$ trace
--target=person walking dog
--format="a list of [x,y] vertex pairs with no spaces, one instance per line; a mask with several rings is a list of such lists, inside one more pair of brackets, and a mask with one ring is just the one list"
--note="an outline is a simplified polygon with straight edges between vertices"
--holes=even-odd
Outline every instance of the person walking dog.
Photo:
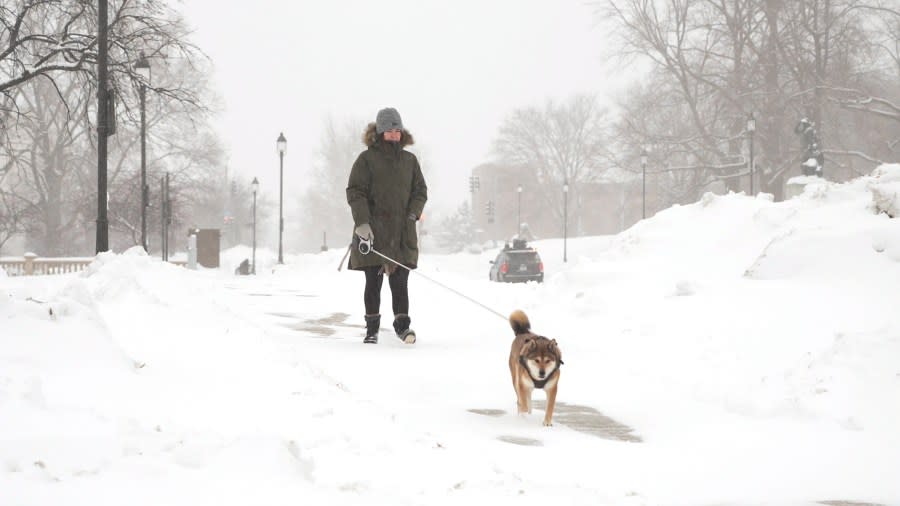
[[[416,223],[421,217],[427,198],[427,187],[417,157],[403,148],[414,143],[413,137],[403,126],[400,115],[395,108],[386,108],[377,112],[375,123],[369,123],[363,135],[363,141],[367,148],[359,154],[351,169],[346,194],[354,222],[354,244],[358,245],[360,240],[368,241],[375,250],[410,269],[418,268],[418,243]],[[364,296],[366,332],[364,343],[377,344],[381,318],[380,307],[383,277],[387,276],[392,295],[393,327],[397,337],[407,344],[416,343],[416,334],[410,327],[408,281],[409,271],[373,253],[364,254],[357,246],[351,250],[348,268],[365,272]]]

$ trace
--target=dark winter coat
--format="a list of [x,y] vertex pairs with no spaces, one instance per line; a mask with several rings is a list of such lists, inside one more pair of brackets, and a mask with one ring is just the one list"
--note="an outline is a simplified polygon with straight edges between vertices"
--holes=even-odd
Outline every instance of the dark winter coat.
[[[416,156],[402,148],[414,142],[410,133],[404,129],[399,143],[384,142],[382,135],[376,134],[375,123],[369,123],[362,139],[368,148],[359,155],[351,170],[346,193],[351,210],[355,227],[369,222],[374,236],[373,247],[383,254],[411,268],[416,268],[418,259],[418,246],[416,224],[422,213],[427,199],[427,187]],[[357,270],[391,263],[373,253],[362,255],[355,246],[351,252],[348,268]]]

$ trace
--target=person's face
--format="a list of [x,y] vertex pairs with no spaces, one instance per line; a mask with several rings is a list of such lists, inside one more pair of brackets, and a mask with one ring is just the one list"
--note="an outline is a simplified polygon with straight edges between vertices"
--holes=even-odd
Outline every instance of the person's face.
[[383,133],[384,140],[388,142],[399,142],[401,138],[401,129],[391,129],[393,130],[388,130]]

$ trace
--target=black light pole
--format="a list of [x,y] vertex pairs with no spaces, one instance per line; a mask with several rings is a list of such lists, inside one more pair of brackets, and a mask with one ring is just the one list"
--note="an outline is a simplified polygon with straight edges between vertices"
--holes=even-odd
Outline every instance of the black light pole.
[[170,192],[170,173],[166,171],[164,182],[165,186],[164,197],[164,255],[164,260],[169,261],[169,227],[171,224],[172,214]]
[[279,236],[278,259],[278,264],[283,264],[283,248],[282,243],[284,226],[283,213],[283,161],[286,150],[286,139],[281,132],[277,140],[277,148],[279,155],[280,163],[279,206]]
[[257,193],[258,193],[259,185],[257,178],[254,178],[251,184],[253,195],[253,201],[252,218],[253,222],[252,241],[252,274],[256,274],[256,222],[257,224],[256,215]]
[[97,120],[98,142],[97,146],[98,162],[98,214],[96,222],[96,253],[109,250],[108,222],[107,211],[108,206],[107,173],[107,139],[110,130],[108,109],[109,105],[109,94],[107,86],[108,74],[108,43],[107,39],[108,23],[108,0],[99,0],[98,13],[98,89],[98,103]]
[[520,183],[517,188],[518,198],[517,226],[517,230],[516,235],[518,236],[521,231],[521,199],[523,188]]
[[151,75],[151,69],[148,61],[142,53],[141,56],[135,64],[134,68],[137,74],[142,77],[139,90],[140,100],[141,134],[141,244],[145,252],[148,251],[147,230],[147,218],[146,213],[148,205],[148,196],[149,190],[146,180],[146,86],[150,83]]
[[750,195],[754,196],[754,135],[756,127],[756,122],[752,110],[747,121],[747,130],[749,137],[749,163],[750,185]]
[[166,262],[166,250],[165,252],[166,243],[166,179],[161,177],[160,180],[160,193],[161,205],[160,203],[161,217],[160,224],[161,240],[160,244],[161,248],[161,259]]
[[647,148],[644,146],[642,146],[641,154],[642,178],[642,219],[646,219],[646,169],[648,154]]
[[564,263],[567,262],[567,199],[569,188],[568,182],[566,181],[563,186],[564,198]]

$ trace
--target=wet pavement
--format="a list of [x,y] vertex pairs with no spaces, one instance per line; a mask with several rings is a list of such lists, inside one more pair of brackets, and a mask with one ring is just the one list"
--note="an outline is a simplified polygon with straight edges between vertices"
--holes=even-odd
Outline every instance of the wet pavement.
[[283,327],[298,331],[307,332],[317,337],[330,337],[338,339],[342,339],[347,336],[339,336],[339,329],[357,329],[359,335],[353,334],[354,338],[364,335],[365,326],[361,324],[356,324],[346,323],[346,321],[351,315],[340,312],[333,313],[325,317],[312,319],[301,319],[301,315],[292,313],[274,312],[266,314],[282,318],[290,318],[292,321],[279,324]]
[[[634,429],[609,417],[592,407],[561,402],[557,402],[554,412],[553,424],[564,426],[583,433],[600,438],[624,442],[639,443],[643,440],[633,433]],[[530,446],[540,446],[540,441],[510,436],[500,436],[497,438],[508,443]],[[468,409],[469,412],[485,416],[498,417],[506,415],[507,411],[496,409]],[[534,401],[534,409],[545,410],[545,401]]]

